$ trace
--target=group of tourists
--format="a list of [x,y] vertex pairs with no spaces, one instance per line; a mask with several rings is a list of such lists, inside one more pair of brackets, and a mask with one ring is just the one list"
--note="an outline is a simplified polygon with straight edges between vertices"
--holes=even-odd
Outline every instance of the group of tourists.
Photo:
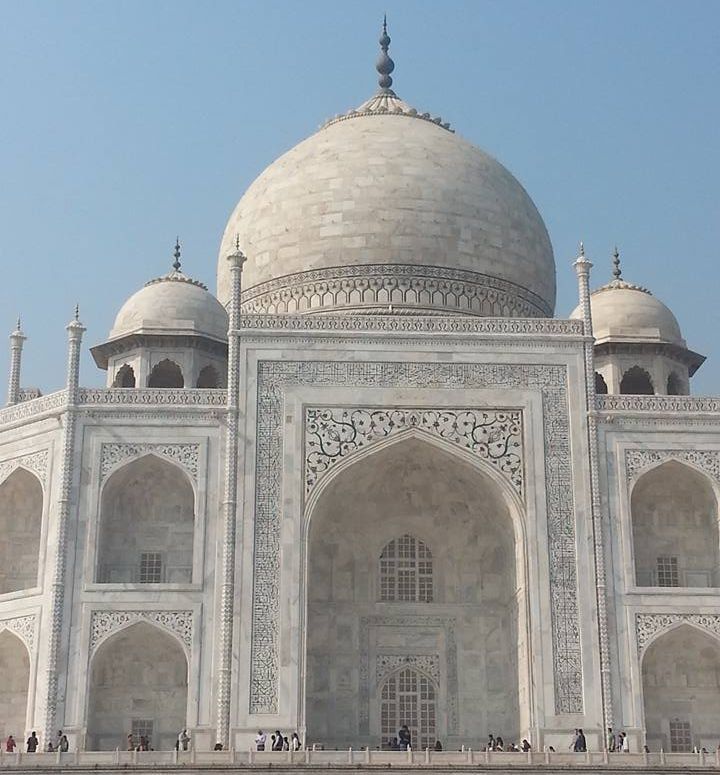
[[[297,751],[301,749],[302,745],[297,732],[293,732],[290,738],[282,734],[280,730],[276,730],[271,736],[269,750],[274,751]],[[268,744],[266,733],[260,730],[255,738],[256,751],[265,751]]]
[[510,742],[509,744],[505,744],[503,738],[499,736],[495,737],[491,732],[488,737],[488,742],[483,751],[498,751],[521,752],[527,752],[531,750],[531,745],[527,739],[523,739],[519,746],[514,742]]
[[[612,727],[608,727],[607,732],[606,745],[609,752],[630,752],[629,741],[627,735],[624,731],[620,731],[616,736],[613,731]],[[645,746],[645,750],[647,751],[649,747]]]
[[[60,729],[54,741],[50,739],[46,746],[46,752],[67,752],[69,749],[69,741],[66,735]],[[26,741],[26,749],[27,753],[36,753],[39,748],[39,740],[34,730]],[[5,752],[14,753],[19,746],[11,733],[5,741]]]

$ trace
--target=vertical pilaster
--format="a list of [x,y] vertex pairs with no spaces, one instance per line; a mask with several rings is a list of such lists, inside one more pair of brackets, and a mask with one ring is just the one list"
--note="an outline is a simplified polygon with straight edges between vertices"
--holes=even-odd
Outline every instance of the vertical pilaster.
[[607,604],[607,591],[599,478],[598,439],[595,382],[594,345],[589,284],[589,277],[592,264],[585,256],[583,244],[580,242],[580,253],[574,264],[578,282],[579,300],[582,311],[584,327],[584,351],[589,457],[591,484],[591,503],[597,614],[599,650],[601,677],[601,695],[603,719],[603,748],[605,745],[606,731],[613,723]]
[[10,405],[18,403],[20,399],[21,381],[21,364],[23,347],[26,337],[21,329],[20,319],[18,318],[16,329],[10,335],[10,368],[7,404]]
[[232,645],[235,586],[235,566],[237,523],[238,432],[240,359],[239,345],[240,309],[242,269],[245,259],[236,241],[236,251],[227,257],[230,266],[231,292],[228,310],[229,320],[225,460],[223,503],[223,534],[220,601],[219,654],[216,707],[216,729],[217,741],[227,748],[229,744],[231,703]]
[[76,306],[74,319],[67,325],[68,341],[66,392],[66,408],[63,421],[60,473],[60,490],[55,517],[56,531],[50,593],[48,647],[46,666],[46,693],[44,735],[44,744],[51,740],[55,731],[58,699],[58,666],[62,635],[66,573],[67,535],[71,507],[79,384],[79,373],[82,336],[86,329],[79,320],[79,311]]

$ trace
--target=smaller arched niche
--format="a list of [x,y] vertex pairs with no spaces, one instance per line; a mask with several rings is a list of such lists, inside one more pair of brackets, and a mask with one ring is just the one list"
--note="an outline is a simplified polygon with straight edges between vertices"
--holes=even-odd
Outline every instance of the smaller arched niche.
[[433,748],[437,737],[437,717],[436,706],[437,688],[432,680],[422,672],[407,667],[390,675],[382,685],[380,692],[380,722],[383,745],[388,746],[397,735],[401,726],[407,725],[411,736],[411,748],[419,750]]
[[597,395],[602,395],[608,394],[608,387],[606,382],[603,376],[599,372],[595,372],[595,391]]
[[198,388],[220,388],[220,375],[216,368],[212,365],[204,366],[199,373],[196,386]]
[[113,750],[117,747],[124,747],[128,732],[138,741],[141,734],[149,738],[150,746],[157,750],[172,750],[179,731],[186,726],[188,676],[187,660],[183,649],[175,637],[146,622],[140,622],[121,630],[100,645],[92,661],[90,676],[89,707],[87,722],[89,749],[94,750]]
[[22,590],[37,586],[38,569],[43,503],[43,494],[41,485],[36,476],[23,468],[18,468],[0,484],[0,594]]
[[712,485],[706,476],[693,468],[677,461],[668,461],[642,475],[633,488],[631,499],[633,542],[636,580],[637,586],[714,587],[720,585],[720,540],[718,530],[718,505]]
[[21,749],[24,742],[25,727],[26,723],[30,666],[29,654],[23,642],[14,634],[5,629],[0,631],[0,740],[4,746],[6,738],[12,734]]
[[620,383],[620,394],[643,395],[653,395],[655,391],[652,382],[650,375],[647,371],[638,366],[633,366],[624,373]]
[[97,571],[97,583],[187,583],[191,581],[194,531],[194,492],[186,474],[174,464],[153,455],[147,455],[116,470],[107,481],[102,493]]
[[134,370],[129,364],[125,364],[117,371],[112,387],[129,388],[133,388],[136,386],[136,382]]
[[695,747],[717,745],[717,731],[720,726],[720,644],[716,638],[692,626],[683,624],[663,634],[650,644],[643,658],[642,667],[643,699],[647,742],[652,751],[689,752]]
[[184,378],[180,366],[175,362],[168,359],[164,359],[154,366],[148,378],[148,387],[155,388],[184,388]]

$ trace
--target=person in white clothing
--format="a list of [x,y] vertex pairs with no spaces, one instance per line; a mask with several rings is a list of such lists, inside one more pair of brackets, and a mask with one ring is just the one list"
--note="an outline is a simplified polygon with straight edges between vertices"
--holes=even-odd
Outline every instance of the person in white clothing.
[[262,730],[259,730],[257,735],[255,739],[256,747],[257,751],[265,751],[266,740],[267,738],[265,734]]

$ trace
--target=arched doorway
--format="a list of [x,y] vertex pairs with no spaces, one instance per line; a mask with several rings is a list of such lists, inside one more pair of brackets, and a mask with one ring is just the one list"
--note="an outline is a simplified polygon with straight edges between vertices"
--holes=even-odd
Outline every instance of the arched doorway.
[[389,728],[396,723],[414,725],[421,740],[436,736],[448,747],[464,744],[479,746],[489,730],[515,740],[528,714],[520,709],[520,696],[528,697],[526,658],[520,655],[519,629],[525,622],[525,587],[519,582],[517,556],[522,554],[522,538],[516,540],[515,526],[501,486],[467,459],[431,442],[413,436],[378,449],[347,466],[325,486],[313,509],[308,533],[305,715],[308,741],[332,747],[387,745]]
[[631,504],[633,547],[637,586],[711,587],[720,584],[720,538],[718,532],[718,505],[711,483],[707,477],[695,469],[680,462],[671,460],[648,471],[639,478],[632,491]]
[[0,484],[0,594],[31,588],[37,586],[38,566],[43,503],[43,492],[39,481],[36,476],[23,468],[18,468]]
[[168,359],[164,359],[154,366],[148,378],[148,387],[155,388],[184,388],[184,378],[180,366],[176,363]]
[[655,391],[653,385],[650,375],[647,371],[638,366],[633,366],[624,373],[620,383],[620,394],[648,395],[653,395]]
[[118,747],[125,748],[127,733],[133,733],[137,739],[141,733],[149,737],[152,747],[157,750],[171,750],[180,730],[186,726],[188,674],[187,660],[183,649],[175,638],[152,624],[140,622],[122,630],[101,644],[92,660],[90,679],[87,727],[88,731],[88,747],[92,750],[112,750]]
[[102,493],[97,571],[97,581],[101,583],[186,583],[191,581],[194,531],[194,493],[187,475],[175,465],[152,455],[147,455],[116,470],[107,481]]
[[15,635],[6,629],[0,632],[0,740],[3,744],[11,733],[16,740],[21,748],[25,739],[29,680],[30,676],[30,658],[24,643]]
[[713,750],[717,745],[717,731],[720,726],[720,641],[690,625],[682,625],[660,636],[648,647],[642,662],[643,696],[647,742],[651,750],[690,751],[696,746]]

